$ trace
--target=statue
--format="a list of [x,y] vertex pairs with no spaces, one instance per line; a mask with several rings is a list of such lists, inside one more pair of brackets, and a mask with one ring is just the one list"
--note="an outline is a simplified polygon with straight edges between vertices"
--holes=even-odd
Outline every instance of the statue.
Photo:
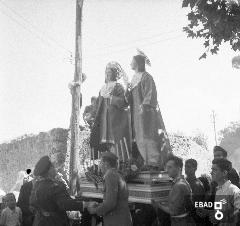
[[158,104],[157,95],[157,91],[155,83],[153,77],[146,71],[145,66],[147,63],[151,67],[150,61],[146,55],[142,51],[138,51],[138,55],[134,56],[131,63],[131,67],[135,73],[130,83],[128,83],[128,88],[126,94],[126,98],[131,110],[131,115],[132,129],[133,139],[143,159],[143,165],[149,168],[163,169],[166,158],[171,153],[169,141],[166,134],[164,125],[160,110]]
[[129,114],[126,103],[124,95],[125,91],[122,85],[118,81],[122,75],[122,70],[120,65],[116,62],[111,62],[106,66],[105,77],[105,83],[101,89],[98,98],[96,114],[93,127],[92,127],[90,139],[90,145],[95,151],[94,159],[98,156],[97,152],[107,151],[111,151],[117,155],[120,160],[124,161],[130,158],[131,146],[131,141]]

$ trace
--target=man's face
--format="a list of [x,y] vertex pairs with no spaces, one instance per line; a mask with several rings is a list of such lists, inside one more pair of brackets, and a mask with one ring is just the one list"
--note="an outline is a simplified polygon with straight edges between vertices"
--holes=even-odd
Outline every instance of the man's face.
[[175,166],[175,164],[173,160],[171,160],[167,162],[166,166],[166,170],[169,176],[169,177],[174,178],[178,175],[179,169],[179,168]]
[[213,164],[212,167],[212,173],[211,171],[212,179],[213,181],[218,182],[222,180],[226,175],[227,173],[226,171],[222,171],[216,164]]
[[185,174],[188,176],[194,176],[196,171],[196,169],[193,165],[192,167],[192,164],[186,163],[185,166]]
[[54,166],[51,166],[49,170],[48,174],[51,179],[54,179],[55,178],[57,174],[56,170]]
[[103,175],[106,173],[107,169],[107,163],[105,162],[101,159],[100,164],[100,168]]
[[224,158],[222,151],[214,151],[214,159],[220,159]]
[[130,65],[132,70],[136,70],[137,68],[137,64],[135,59],[133,57],[131,64]]
[[7,200],[6,203],[9,208],[14,208],[16,205],[16,201],[15,197],[11,196],[10,196],[6,198],[8,199]]
[[95,105],[96,103],[96,99],[95,98],[91,100],[91,105]]

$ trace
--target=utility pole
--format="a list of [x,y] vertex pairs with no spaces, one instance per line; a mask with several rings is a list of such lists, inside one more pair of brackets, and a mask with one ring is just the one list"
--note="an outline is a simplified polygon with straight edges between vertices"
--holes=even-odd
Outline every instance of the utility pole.
[[71,195],[75,196],[80,188],[78,172],[79,156],[79,139],[80,127],[79,129],[80,123],[80,103],[81,95],[82,73],[82,14],[83,0],[76,0],[76,25],[75,48],[75,64],[74,83],[78,85],[73,86],[72,93],[72,105],[71,126],[70,124],[71,130],[71,139],[70,162],[69,175],[70,177],[70,187]]
[[215,145],[217,145],[217,140],[216,127],[216,115],[214,109],[212,112],[213,123],[214,131],[215,141]]

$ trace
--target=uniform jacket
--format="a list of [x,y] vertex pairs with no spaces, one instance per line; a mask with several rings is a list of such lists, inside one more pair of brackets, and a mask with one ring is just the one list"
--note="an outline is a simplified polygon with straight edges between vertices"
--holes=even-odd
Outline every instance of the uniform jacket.
[[29,199],[31,194],[32,188],[33,186],[32,181],[30,181],[23,184],[20,190],[20,192],[17,205],[21,208],[22,212],[23,224],[23,226],[32,226],[33,221],[34,217],[33,213],[30,211],[29,206]]
[[97,209],[97,215],[102,216],[103,216],[104,222],[104,226],[132,226],[132,221],[129,208],[128,205],[128,189],[126,183],[119,174],[116,169],[111,169],[106,172],[106,173],[104,177],[104,188],[103,190],[104,194],[103,198],[103,202]]
[[82,202],[72,199],[67,192],[65,186],[61,186],[59,183],[54,181],[50,179],[42,179],[44,180],[37,181],[33,188],[32,193],[30,199],[30,204],[35,208],[37,213],[34,222],[34,226],[68,226],[69,224],[67,216],[65,211],[83,211],[83,207]]

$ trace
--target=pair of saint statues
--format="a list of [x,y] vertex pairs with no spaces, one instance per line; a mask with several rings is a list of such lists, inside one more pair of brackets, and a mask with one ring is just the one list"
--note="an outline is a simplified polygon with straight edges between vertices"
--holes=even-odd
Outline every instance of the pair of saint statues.
[[[118,62],[111,62],[107,64],[105,74],[105,83],[101,89],[95,105],[94,119],[91,128],[90,145],[95,151],[95,155],[98,156],[96,152],[110,151],[116,154],[121,161],[126,161],[134,157],[141,159],[141,166],[150,166],[163,169],[164,163],[170,151],[170,147],[168,139],[166,135],[163,121],[157,99],[157,89],[153,78],[146,70],[146,64],[150,66],[150,62],[148,58],[142,51],[138,51],[138,54],[134,56],[131,63],[131,68],[135,72],[130,83],[126,74]],[[126,88],[118,82],[122,77]]]

